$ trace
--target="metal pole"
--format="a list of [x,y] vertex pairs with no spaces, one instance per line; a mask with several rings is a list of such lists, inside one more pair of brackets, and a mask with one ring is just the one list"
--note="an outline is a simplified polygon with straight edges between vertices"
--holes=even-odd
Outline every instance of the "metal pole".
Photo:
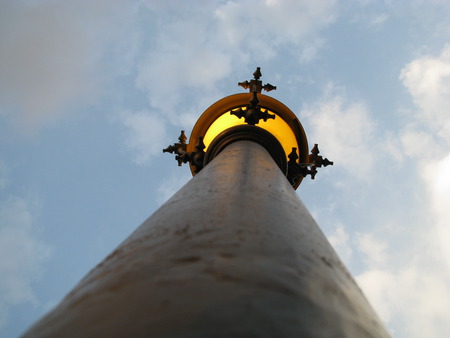
[[148,219],[106,259],[91,271],[57,307],[25,333],[24,337],[320,337],[385,337],[389,336],[350,275],[283,174],[263,147],[251,141],[239,141],[228,146],[209,164]]

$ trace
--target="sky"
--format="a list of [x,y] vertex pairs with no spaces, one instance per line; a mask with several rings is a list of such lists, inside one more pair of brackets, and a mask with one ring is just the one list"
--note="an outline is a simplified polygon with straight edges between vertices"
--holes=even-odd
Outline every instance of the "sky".
[[249,79],[257,66],[261,67],[263,82],[278,86],[270,95],[288,106],[301,120],[310,144],[318,143],[322,153],[336,164],[320,170],[314,181],[306,178],[296,190],[392,335],[396,337],[447,337],[450,330],[450,25],[450,2],[443,0],[358,0],[272,0],[174,1],[90,0],[68,1],[44,0],[0,0],[0,337],[16,337],[60,301],[86,273],[98,263],[190,178],[188,166],[178,167],[172,156],[160,151],[176,140],[182,128],[189,135],[196,120],[212,103],[228,95],[244,92],[236,83]]

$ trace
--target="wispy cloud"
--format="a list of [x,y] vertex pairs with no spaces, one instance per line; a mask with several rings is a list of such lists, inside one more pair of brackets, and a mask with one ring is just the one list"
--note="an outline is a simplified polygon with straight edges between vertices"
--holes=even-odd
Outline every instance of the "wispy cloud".
[[429,55],[421,57],[407,64],[401,72],[400,77],[405,87],[407,88],[419,110],[416,117],[419,123],[425,123],[429,127],[441,138],[443,138],[450,145],[450,120],[449,116],[450,98],[450,45],[446,45],[439,56],[433,56]]
[[9,310],[13,306],[24,303],[39,304],[32,287],[32,283],[39,279],[43,271],[43,263],[49,258],[50,252],[50,247],[38,239],[33,222],[32,208],[29,201],[25,199],[16,197],[11,197],[3,201],[0,211],[0,257],[3,257],[0,261],[0,328],[7,323]]
[[337,224],[335,227],[334,232],[330,233],[327,237],[334,250],[338,253],[339,257],[347,264],[349,264],[351,260],[353,251],[352,246],[350,242],[350,237],[343,224]]
[[[450,325],[447,320],[450,316],[450,231],[448,226],[450,222],[449,206],[450,202],[450,139],[449,135],[450,117],[448,113],[450,86],[450,48],[446,45],[439,56],[423,56],[406,65],[401,72],[400,78],[410,93],[418,109],[410,122],[398,135],[403,155],[408,158],[409,170],[417,173],[414,186],[410,186],[413,198],[406,196],[398,202],[398,207],[403,208],[407,202],[412,213],[423,215],[419,219],[398,220],[398,227],[405,231],[392,238],[392,229],[376,233],[366,233],[355,238],[360,252],[365,257],[366,267],[357,279],[370,300],[386,323],[391,325],[392,333],[410,337],[444,337],[450,330]],[[414,236],[408,236],[408,232],[414,233]],[[402,326],[401,321],[409,325]],[[392,323],[394,317],[396,324]]]
[[[409,337],[444,336],[450,329],[445,319],[450,316],[450,233],[448,229],[450,197],[450,143],[445,135],[450,118],[445,109],[450,82],[446,82],[448,65],[446,47],[438,57],[428,56],[416,60],[405,66],[400,75],[405,87],[409,90],[418,109],[413,116],[409,116],[405,127],[398,131],[390,130],[378,131],[376,122],[363,102],[355,101],[332,86],[318,102],[307,105],[302,113],[307,116],[309,139],[318,140],[325,155],[335,161],[335,165],[348,172],[346,177],[334,175],[335,190],[329,192],[336,206],[333,210],[322,210],[320,225],[325,225],[329,239],[354,272],[357,280],[370,302],[394,335]],[[340,199],[344,196],[345,201],[354,203],[351,218],[338,214],[344,208]],[[358,183],[355,176],[362,180]]]
[[[311,128],[308,132],[310,141],[320,140],[320,148],[326,151],[325,155],[336,163],[336,167],[340,167],[344,170],[350,170],[352,176],[357,176],[362,179],[368,177],[373,166],[374,160],[374,154],[372,150],[374,144],[373,138],[375,123],[370,117],[368,111],[363,102],[350,102],[342,95],[335,92],[332,85],[327,91],[329,92],[319,101],[306,106],[302,112],[303,115],[307,117]],[[358,170],[354,170],[353,164],[358,163]]]
[[143,111],[138,112],[122,112],[120,116],[121,121],[126,128],[125,137],[125,141],[126,147],[130,150],[133,155],[133,159],[136,164],[143,164],[147,162],[155,155],[160,153],[166,144],[164,143],[168,138],[166,134],[166,123],[164,119],[154,114]]
[[389,16],[387,13],[381,13],[381,14],[374,16],[370,21],[370,25],[375,26],[379,26],[383,24],[388,20]]
[[[102,1],[60,2],[52,0],[38,2],[6,0],[0,3],[0,53],[1,57],[0,68],[0,113],[11,115],[22,131],[33,132],[45,124],[67,113],[70,104],[77,104],[79,108],[95,101],[108,81],[126,68],[125,58],[121,56],[120,60],[114,59],[114,55],[128,55],[123,51],[130,48],[128,39],[123,39],[123,28],[127,26],[133,7],[125,1]],[[116,67],[116,62],[120,63],[121,67]],[[109,61],[105,62],[107,52]]]
[[[420,242],[409,243],[413,246],[409,251],[402,248],[402,253],[407,255],[400,264],[396,262],[400,253],[393,246],[387,251],[387,243],[380,237],[374,238],[372,243],[359,243],[360,247],[366,255],[366,259],[369,267],[356,277],[358,282],[385,323],[387,323],[393,335],[398,335],[410,337],[442,337],[447,334],[449,326],[446,320],[450,314],[448,298],[449,294],[448,274],[440,269],[442,265],[431,252],[435,250],[431,247],[435,240],[424,234]],[[425,250],[419,253],[414,252],[422,243]],[[410,227],[416,226],[410,223]]]
[[[293,54],[298,56],[298,61],[305,62],[313,60],[323,41],[318,35],[322,29],[333,22],[335,1],[325,0],[312,2],[308,1],[265,1],[254,7],[254,1],[224,2],[203,1],[201,6],[193,6],[189,2],[163,3],[156,1],[142,1],[143,12],[151,21],[151,32],[146,43],[142,44],[141,51],[144,56],[138,62],[135,85],[147,95],[148,109],[155,116],[159,116],[167,125],[185,128],[192,127],[200,113],[208,106],[223,95],[221,81],[232,73],[246,69],[250,62],[254,68],[256,59],[259,64],[277,56],[279,47],[289,45]],[[190,102],[191,97],[199,97],[196,103],[187,108],[186,102]],[[163,16],[166,20],[158,20],[156,16]]]
[[422,152],[413,153],[412,158],[418,161],[422,180],[428,191],[428,205],[434,216],[437,235],[437,239],[447,261],[447,271],[450,278],[450,232],[447,227],[450,222],[450,214],[448,206],[450,202],[450,119],[449,109],[450,105],[450,45],[446,45],[438,56],[425,56],[417,59],[405,66],[401,73],[400,77],[419,109],[416,115],[417,122],[427,126],[417,143],[426,144],[427,148],[421,147]]
[[[144,2],[150,11],[156,11],[167,19],[154,21],[154,37],[146,56],[139,64],[136,85],[147,92],[150,106],[158,110],[171,119],[171,123],[178,123],[184,100],[200,88],[203,96],[209,96],[220,91],[219,81],[230,75],[232,68],[235,72],[245,69],[250,62],[263,62],[277,57],[279,47],[290,44],[292,53],[299,56],[299,61],[312,60],[323,42],[318,36],[319,31],[334,21],[334,1],[324,0],[315,2],[305,1],[265,1],[255,6],[253,1],[229,1],[224,3],[204,1],[201,6],[193,6],[187,2],[168,3],[164,5],[154,1]],[[188,94],[184,93],[189,88]]]
[[336,19],[335,1],[331,0],[313,1],[302,1],[289,0],[285,1],[268,1],[256,7],[253,1],[228,2],[216,9],[215,14],[219,20],[220,34],[227,48],[237,48],[244,53],[258,55],[259,59],[266,60],[277,55],[277,48],[285,44],[289,44],[297,52],[308,46],[308,42],[322,29],[332,23]]

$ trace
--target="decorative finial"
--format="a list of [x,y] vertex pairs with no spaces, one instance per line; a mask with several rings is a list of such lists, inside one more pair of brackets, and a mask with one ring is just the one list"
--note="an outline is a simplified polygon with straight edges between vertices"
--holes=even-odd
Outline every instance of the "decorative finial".
[[262,75],[261,70],[260,72],[260,67],[257,67],[257,68],[253,74],[255,80],[259,80]]
[[191,152],[187,152],[187,146],[186,142],[187,138],[184,131],[183,129],[178,139],[180,142],[168,146],[167,148],[163,149],[163,153],[169,152],[170,153],[175,153],[175,159],[178,163],[178,167],[185,163],[189,162],[196,167],[195,173],[198,173],[203,167],[203,162],[205,145],[204,145],[202,136],[199,137],[197,143],[195,147],[197,151]]
[[318,144],[315,144],[309,156],[309,161],[312,163],[297,163],[297,159],[299,158],[297,154],[297,148],[293,147],[291,152],[288,156],[289,159],[288,164],[288,178],[290,182],[294,187],[302,175],[303,178],[310,174],[311,179],[315,179],[315,175],[317,174],[317,168],[324,167],[329,165],[333,165],[333,162],[328,160],[326,157],[325,160],[322,156],[318,155],[320,151],[319,152]]
[[187,146],[186,142],[187,138],[185,134],[184,130],[182,130],[180,135],[178,138],[179,142],[172,145],[169,145],[167,148],[163,149],[163,153],[169,152],[170,153],[175,153],[175,158],[178,162],[178,166],[182,166],[182,163],[187,163],[189,159],[189,155],[190,154],[186,153]]
[[276,90],[276,86],[274,86],[268,83],[264,85],[262,85],[262,81],[258,80],[261,78],[262,74],[260,70],[260,67],[257,67],[254,73],[253,72],[254,79],[253,79],[249,81],[239,82],[238,85],[239,86],[243,87],[245,89],[249,89],[250,94],[251,93],[261,93],[262,89],[263,89],[268,92],[272,90]]
[[253,125],[258,124],[260,119],[267,121],[267,119],[274,119],[276,115],[270,114],[266,111],[262,111],[259,106],[259,99],[257,98],[257,94],[261,93],[262,89],[268,92],[268,91],[275,90],[276,86],[269,84],[262,85],[262,81],[259,80],[262,74],[258,66],[253,74],[254,79],[248,81],[240,82],[237,84],[245,89],[249,89],[249,92],[252,93],[252,97],[249,102],[249,105],[244,109],[240,108],[237,110],[231,111],[230,113],[240,118],[244,117],[246,123]]

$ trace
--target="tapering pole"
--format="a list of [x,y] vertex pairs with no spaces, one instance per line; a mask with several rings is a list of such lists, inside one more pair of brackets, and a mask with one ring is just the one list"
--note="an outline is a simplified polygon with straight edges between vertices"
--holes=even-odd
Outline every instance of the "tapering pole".
[[189,182],[147,220],[107,258],[90,272],[58,306],[26,332],[24,337],[320,337],[388,337],[387,333],[355,283],[273,159],[261,145],[250,141],[237,141],[227,146]]

